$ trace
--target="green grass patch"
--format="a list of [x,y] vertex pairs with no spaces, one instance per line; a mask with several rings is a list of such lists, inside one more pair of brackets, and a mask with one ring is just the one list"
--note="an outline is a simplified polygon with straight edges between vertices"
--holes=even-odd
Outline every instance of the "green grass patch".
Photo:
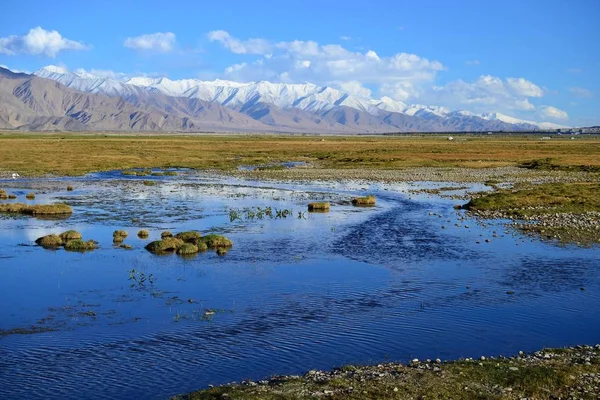
[[357,197],[352,199],[352,204],[356,206],[375,206],[376,202],[376,200],[375,196],[371,195],[364,197]]
[[29,205],[21,203],[13,203],[11,204],[0,204],[0,213],[21,214],[35,216],[69,215],[72,214],[72,209],[70,206],[61,203],[49,205]]
[[309,212],[322,211],[329,211],[330,207],[330,203],[328,202],[313,202],[308,204],[308,210]]

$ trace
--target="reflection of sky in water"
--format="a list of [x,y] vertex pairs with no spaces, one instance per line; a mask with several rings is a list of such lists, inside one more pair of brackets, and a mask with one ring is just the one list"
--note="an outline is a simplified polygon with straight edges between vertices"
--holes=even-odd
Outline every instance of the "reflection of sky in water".
[[[479,224],[474,220],[459,220],[464,214],[451,208],[457,201],[407,192],[414,189],[450,186],[446,183],[377,184],[316,182],[309,186],[219,178],[186,171],[179,177],[122,177],[117,171],[80,178],[0,183],[12,193],[38,192],[35,202],[66,201],[74,207],[74,216],[62,222],[0,216],[0,329],[36,326],[55,328],[56,332],[0,337],[0,397],[43,396],[50,398],[161,398],[207,385],[280,373],[300,373],[309,369],[386,360],[504,354],[550,346],[591,343],[599,337],[600,252],[596,249],[562,248],[506,232],[501,220]],[[151,230],[150,241],[159,237],[161,229],[225,232],[235,243],[225,258],[209,251],[187,260],[176,256],[155,256],[142,249],[148,241],[135,236],[142,227]],[[85,254],[45,250],[31,244],[38,236],[70,229],[80,230],[86,239],[99,240],[100,250]],[[255,206],[295,210],[291,218],[229,222],[229,210]],[[378,200],[377,208],[355,208],[347,203],[354,194],[376,193]],[[313,200],[332,201],[331,213],[298,215]],[[112,233],[116,229],[127,229],[130,252],[113,246]],[[153,284],[142,286],[129,279],[131,269],[153,278]],[[143,186],[142,180],[155,180],[157,186]],[[217,310],[212,317],[203,316],[206,308]],[[67,183],[73,183],[76,191],[66,192]],[[485,189],[480,185],[470,185],[469,191]]]

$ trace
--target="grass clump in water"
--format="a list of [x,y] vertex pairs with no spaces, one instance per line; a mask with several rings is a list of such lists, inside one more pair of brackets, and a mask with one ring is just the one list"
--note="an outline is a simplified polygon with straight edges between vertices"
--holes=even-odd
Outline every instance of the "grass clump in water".
[[49,205],[29,205],[21,203],[13,203],[11,204],[4,204],[0,205],[0,213],[21,214],[34,216],[55,215],[65,215],[72,214],[72,209],[70,206],[61,203]]
[[29,193],[25,195],[26,199],[32,200],[35,199],[35,194],[33,193]]
[[146,186],[155,186],[156,184],[156,182],[148,180],[144,180],[143,183]]
[[66,243],[64,247],[66,251],[88,251],[92,250],[97,249],[97,242],[92,240],[86,241],[84,241],[80,239],[75,239],[77,240],[71,240]]
[[199,242],[205,243],[208,248],[218,249],[219,248],[229,248],[233,245],[232,241],[224,236],[220,235],[213,234],[209,234],[199,239]]
[[352,199],[352,204],[356,206],[375,206],[376,202],[376,200],[375,196],[371,195],[364,197],[357,197]]
[[201,233],[197,231],[184,231],[186,232],[181,232],[176,234],[175,237],[187,243],[191,243],[196,244],[202,237]]
[[161,234],[161,238],[172,238],[174,236],[172,232],[168,231],[163,231]]
[[69,230],[64,232],[59,235],[61,239],[65,242],[72,240],[80,240],[82,239],[82,235],[81,233],[74,230]]
[[137,234],[138,237],[144,239],[149,237],[149,231],[147,230],[141,229],[143,230],[139,230]]
[[3,200],[8,199],[8,195],[5,190],[1,189],[0,190],[0,200]]
[[63,239],[58,235],[54,234],[50,234],[36,239],[35,243],[45,248],[51,249],[55,249],[61,247],[64,243]]
[[154,172],[150,175],[153,176],[161,177],[165,175],[163,172]]
[[309,212],[320,211],[329,211],[330,207],[330,203],[328,202],[314,202],[308,204],[308,210]]
[[8,199],[16,199],[17,197],[16,195],[11,193],[12,194],[8,194]]
[[124,171],[122,171],[122,175],[129,176],[135,176],[137,175],[136,171],[126,170]]
[[166,171],[165,173],[164,171],[164,176],[176,176],[178,175],[177,172],[173,171]]
[[180,246],[184,244],[182,240],[175,238],[171,237],[167,237],[160,240],[154,241],[148,244],[145,248],[147,250],[154,253],[159,253],[172,252],[177,250]]
[[113,232],[113,241],[114,243],[118,243],[123,242],[128,235],[128,232],[124,230],[117,230]]
[[180,255],[190,255],[195,254],[199,252],[199,248],[195,245],[191,243],[183,243],[182,245],[177,248],[176,252]]
[[74,187],[69,185],[68,187],[67,185],[67,191],[73,191],[74,189]]

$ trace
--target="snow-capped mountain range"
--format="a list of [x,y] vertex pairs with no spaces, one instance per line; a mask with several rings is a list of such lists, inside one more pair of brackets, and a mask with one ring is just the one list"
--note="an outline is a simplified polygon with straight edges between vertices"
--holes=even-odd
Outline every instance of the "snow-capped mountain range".
[[[468,111],[453,111],[443,107],[415,104],[408,105],[387,97],[379,99],[364,98],[327,86],[320,86],[310,83],[299,84],[273,83],[265,81],[244,83],[222,80],[206,81],[195,79],[171,80],[167,78],[134,77],[124,80],[102,77],[82,70],[72,71],[58,66],[46,66],[33,73],[35,77],[60,83],[59,87],[50,89],[54,92],[62,90],[63,85],[71,91],[126,100],[129,106],[139,110],[137,115],[144,115],[154,122],[150,125],[129,123],[129,129],[150,130],[180,130],[184,131],[213,130],[243,130],[292,132],[339,133],[442,131],[496,131],[552,129],[560,126],[548,123],[539,123],[521,120],[497,113],[475,114]],[[126,119],[121,116],[111,116],[111,121],[119,120],[119,124],[112,123],[107,125],[107,118],[97,115],[93,119],[88,116],[99,111],[82,108],[77,113],[69,112],[64,115],[45,115],[44,117],[59,117],[61,127],[66,124],[91,129],[128,129]],[[39,83],[46,90],[50,90],[45,84]],[[20,127],[13,121],[12,127]],[[0,113],[0,121],[5,118]],[[44,99],[34,98],[38,102]],[[95,125],[88,121],[97,121]],[[32,75],[17,74],[28,77]]]

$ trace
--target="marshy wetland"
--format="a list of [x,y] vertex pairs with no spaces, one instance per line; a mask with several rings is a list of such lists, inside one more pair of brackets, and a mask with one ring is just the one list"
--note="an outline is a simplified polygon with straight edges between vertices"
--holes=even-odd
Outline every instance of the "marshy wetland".
[[[0,398],[165,398],[205,387],[246,379],[259,380],[276,374],[299,375],[310,370],[398,361],[509,355],[551,347],[598,343],[600,336],[600,253],[597,241],[561,240],[560,234],[531,233],[518,224],[531,224],[543,195],[529,196],[535,203],[523,203],[520,212],[518,190],[533,190],[546,183],[551,196],[563,198],[546,223],[563,211],[585,224],[587,238],[598,234],[596,171],[577,167],[527,169],[522,159],[501,161],[482,169],[436,168],[426,165],[411,170],[371,167],[352,169],[345,164],[317,165],[317,161],[262,156],[250,162],[238,158],[236,168],[207,171],[171,167],[157,160],[160,154],[147,149],[146,160],[124,163],[128,168],[70,176],[42,160],[28,178],[0,180],[6,195],[0,202],[9,212],[0,212]],[[55,215],[12,212],[62,203],[72,211]],[[74,170],[80,174],[98,167],[93,163],[104,158],[107,168],[116,161],[99,151],[91,165],[83,162]],[[57,234],[56,246],[42,247],[35,240],[50,234]],[[562,159],[557,149],[557,164],[570,165],[571,152]],[[93,241],[95,249],[66,249]],[[464,209],[471,199],[486,210]],[[304,162],[274,168],[280,161]],[[586,203],[572,201],[573,192]],[[265,165],[269,168],[248,168],[244,165]],[[585,148],[587,157],[597,141]],[[383,154],[372,150],[373,159]],[[508,201],[513,207],[498,207]]]

